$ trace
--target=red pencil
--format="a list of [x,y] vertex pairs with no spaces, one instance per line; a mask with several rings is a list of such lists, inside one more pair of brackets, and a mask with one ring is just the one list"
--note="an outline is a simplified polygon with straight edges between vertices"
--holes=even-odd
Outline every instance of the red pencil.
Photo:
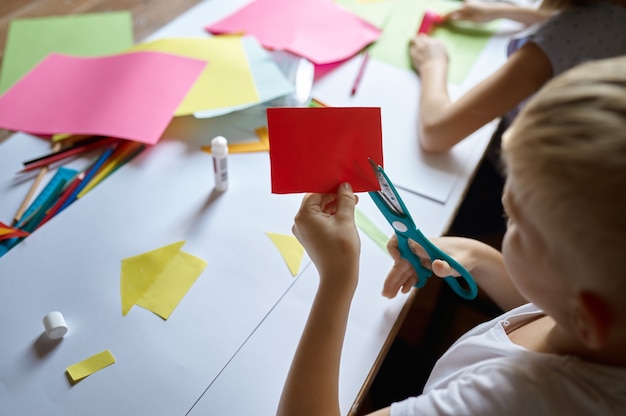
[[73,146],[67,149],[60,150],[41,157],[24,162],[23,163],[25,167],[19,172],[24,172],[41,167],[84,152],[101,147],[109,145],[119,140],[115,138],[106,138],[104,139],[77,146]]
[[369,56],[368,51],[364,52],[362,62],[361,60],[361,65],[358,72],[351,91],[351,95],[354,96],[359,86],[365,70],[367,62],[368,62]]

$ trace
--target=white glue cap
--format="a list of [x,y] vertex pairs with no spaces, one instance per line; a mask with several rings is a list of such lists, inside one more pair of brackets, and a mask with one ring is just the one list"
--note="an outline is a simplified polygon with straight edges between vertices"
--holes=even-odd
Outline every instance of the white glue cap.
[[63,337],[67,333],[68,329],[67,325],[61,312],[55,311],[47,314],[43,319],[43,324],[45,328],[46,333],[50,339],[58,339]]
[[217,136],[211,140],[211,153],[218,155],[220,155],[228,153],[228,144],[227,139],[222,136]]

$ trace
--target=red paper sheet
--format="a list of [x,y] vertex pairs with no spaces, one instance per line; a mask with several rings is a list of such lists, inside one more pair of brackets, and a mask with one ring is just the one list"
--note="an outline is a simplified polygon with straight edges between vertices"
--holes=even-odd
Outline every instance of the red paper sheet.
[[352,108],[328,107],[326,108],[269,108],[267,112],[270,148],[272,192],[277,194],[310,192],[321,193],[334,193],[341,182],[348,182],[352,185],[354,192],[368,192],[380,189],[376,176],[369,163],[368,157],[383,167],[381,113],[379,108],[356,107]]

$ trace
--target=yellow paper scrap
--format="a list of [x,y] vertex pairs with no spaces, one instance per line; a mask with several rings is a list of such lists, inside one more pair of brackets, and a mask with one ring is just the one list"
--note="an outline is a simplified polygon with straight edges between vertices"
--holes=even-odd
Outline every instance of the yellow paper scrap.
[[286,263],[293,277],[296,276],[299,271],[301,262],[304,252],[304,248],[294,236],[266,232],[266,233],[278,249]]
[[[230,153],[245,153],[254,152],[269,151],[269,138],[268,131],[267,127],[263,126],[254,130],[260,140],[254,142],[234,143],[229,143],[228,148]],[[211,153],[211,146],[204,146],[200,148],[206,152]]]
[[164,319],[168,319],[171,314],[206,266],[206,261],[179,250],[185,242],[181,241],[155,250],[122,260],[121,286],[122,312],[124,317],[132,307],[136,304],[160,316]]
[[105,350],[82,361],[71,366],[67,367],[66,371],[72,382],[76,382],[114,363],[115,363],[115,358],[109,350]]
[[136,45],[128,51],[157,51],[206,61],[207,65],[176,111],[174,116],[183,116],[206,110],[228,107],[258,102],[260,100],[246,53],[240,36],[222,35],[203,38],[174,38],[162,39]]

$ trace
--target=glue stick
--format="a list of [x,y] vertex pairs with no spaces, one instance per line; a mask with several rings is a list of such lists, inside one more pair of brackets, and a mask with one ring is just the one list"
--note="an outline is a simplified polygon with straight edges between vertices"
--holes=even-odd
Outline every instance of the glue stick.
[[221,136],[214,137],[211,142],[211,152],[213,159],[213,164],[215,183],[215,189],[219,191],[225,191],[228,187],[228,167],[227,163],[228,147],[227,140]]

